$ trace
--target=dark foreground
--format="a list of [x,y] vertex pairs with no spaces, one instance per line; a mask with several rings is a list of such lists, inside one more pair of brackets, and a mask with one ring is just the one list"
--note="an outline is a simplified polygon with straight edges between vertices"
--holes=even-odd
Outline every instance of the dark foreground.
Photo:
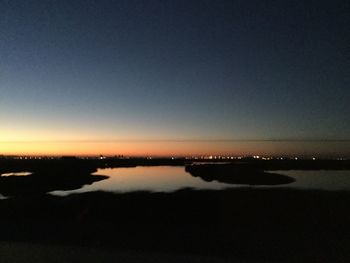
[[350,261],[350,214],[349,210],[350,192],[340,192],[304,191],[281,189],[248,189],[221,191],[201,191],[183,190],[173,193],[154,193],[140,192],[125,194],[114,194],[98,192],[60,197],[46,195],[27,197],[18,197],[0,201],[1,216],[0,221],[1,240],[7,242],[22,241],[28,244],[65,245],[98,249],[112,249],[132,251],[139,253],[153,253],[176,255],[195,255],[199,257],[214,257],[225,260],[230,259],[268,261],[274,260],[280,261],[346,262]]
[[[99,168],[144,165],[184,165],[184,160],[116,160],[90,161],[70,159],[36,161],[0,160],[0,173],[28,171],[33,173],[29,176],[0,176],[0,193],[12,198],[0,201],[0,262],[67,262],[67,260],[84,262],[109,262],[113,261],[130,262],[242,262],[269,261],[286,262],[350,262],[350,192],[307,191],[275,188],[244,188],[220,191],[197,191],[185,189],[172,193],[160,193],[138,192],[122,194],[95,192],[59,197],[45,194],[53,190],[74,189],[106,178],[98,175],[91,175]],[[266,173],[265,170],[291,169],[349,169],[349,162],[326,161],[318,162],[308,161],[264,162],[248,161],[222,166],[205,165],[187,168],[193,176],[198,176],[206,180],[215,180],[232,183],[243,182],[247,184],[277,184],[291,182],[288,177]]]

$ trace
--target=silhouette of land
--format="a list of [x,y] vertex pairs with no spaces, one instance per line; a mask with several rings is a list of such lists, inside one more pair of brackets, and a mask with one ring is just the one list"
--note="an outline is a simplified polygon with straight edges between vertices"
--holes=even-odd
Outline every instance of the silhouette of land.
[[33,195],[44,194],[52,191],[61,190],[71,190],[78,189],[84,186],[84,185],[91,184],[98,181],[103,180],[108,178],[108,176],[102,175],[93,175],[87,174],[84,176],[75,176],[71,177],[63,176],[48,176],[36,174],[25,176],[12,176],[0,177],[0,193],[5,196],[20,196]]
[[4,171],[13,173],[24,170],[25,171],[30,172],[30,174],[25,176],[17,176],[13,175],[7,176],[0,176],[0,194],[5,196],[32,195],[45,194],[45,193],[57,190],[69,190],[78,189],[87,184],[91,184],[97,181],[103,180],[108,178],[108,176],[100,175],[91,175],[98,170],[92,163],[87,163],[77,159],[69,159],[45,160],[27,161],[16,161],[12,160],[1,163],[0,173],[4,173]]
[[[43,193],[55,189],[70,188],[104,178],[90,174],[100,167],[113,167],[145,164],[148,160],[116,160],[110,163],[106,160],[92,160],[65,159],[61,160],[33,160],[29,161],[11,160],[0,160],[0,173],[10,172],[29,171],[32,175],[19,177],[9,176],[0,178],[0,191],[13,197],[0,201],[0,241],[7,242],[22,241],[50,245],[67,245],[91,248],[107,248],[132,251],[184,255],[193,255],[231,260],[238,259],[245,260],[298,262],[302,261],[325,262],[347,262],[350,258],[350,191],[311,191],[276,188],[272,189],[244,188],[211,191],[184,189],[171,193],[134,192],[121,194],[94,192],[59,197]],[[254,170],[252,181],[258,176],[271,176],[261,171],[274,170],[311,167],[315,168],[344,169],[350,164],[346,161],[340,165],[338,161],[307,161],[299,163],[293,162],[263,162],[250,160],[250,169],[236,162],[236,172],[244,168],[247,176]],[[169,160],[156,163],[179,165],[184,164],[186,160]],[[215,180],[227,180],[227,165],[219,175]],[[204,165],[209,171],[200,171],[199,177],[211,173],[212,166]],[[21,182],[15,180],[30,180]]]
[[248,164],[239,164],[241,165],[233,164],[201,164],[199,165],[190,165],[186,166],[186,171],[195,177],[199,177],[208,182],[215,180],[225,183],[236,184],[259,185],[275,185],[292,183],[296,179],[286,176],[273,173],[269,173],[257,167],[253,167]]

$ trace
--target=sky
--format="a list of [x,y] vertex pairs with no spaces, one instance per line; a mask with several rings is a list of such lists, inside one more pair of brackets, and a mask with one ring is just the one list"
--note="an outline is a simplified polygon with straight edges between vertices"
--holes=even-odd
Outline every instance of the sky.
[[253,1],[130,0],[110,1],[72,0],[32,1],[0,0],[0,154],[64,154],[91,155],[95,154],[156,155],[219,154],[290,154],[350,156],[350,48],[350,3],[346,1]]

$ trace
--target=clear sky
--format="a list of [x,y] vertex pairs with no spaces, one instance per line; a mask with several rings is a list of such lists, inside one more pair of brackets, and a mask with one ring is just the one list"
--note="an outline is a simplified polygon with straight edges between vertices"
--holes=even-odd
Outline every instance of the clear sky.
[[350,155],[350,27],[350,1],[235,1],[145,0],[105,1],[101,0],[13,1],[0,0],[0,154],[105,154],[156,155],[221,153],[316,154]]

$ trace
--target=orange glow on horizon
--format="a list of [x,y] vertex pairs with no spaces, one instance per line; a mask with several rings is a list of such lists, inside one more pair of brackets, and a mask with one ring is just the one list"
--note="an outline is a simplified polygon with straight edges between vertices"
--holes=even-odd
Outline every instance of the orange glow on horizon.
[[230,153],[233,151],[222,145],[210,143],[174,142],[102,142],[7,142],[3,143],[0,143],[0,154],[17,155],[70,155],[93,156],[100,155],[100,154],[108,156],[120,155],[131,156],[173,156],[196,155],[213,153],[217,154]]
[[272,155],[312,155],[319,153],[335,155],[334,147],[337,149],[336,153],[340,155],[348,155],[348,144],[340,145],[333,143],[333,145],[316,143],[317,142],[307,143],[283,142],[243,142],[185,141],[143,141],[132,142],[128,141],[122,142],[109,142],[79,141],[75,142],[71,141],[64,141],[60,142],[56,141],[30,142],[6,142],[0,142],[0,154],[5,155],[39,155],[56,156],[65,155],[88,156],[96,156],[101,154],[107,156],[123,155],[126,156],[189,156],[212,155],[238,156],[241,155]]

